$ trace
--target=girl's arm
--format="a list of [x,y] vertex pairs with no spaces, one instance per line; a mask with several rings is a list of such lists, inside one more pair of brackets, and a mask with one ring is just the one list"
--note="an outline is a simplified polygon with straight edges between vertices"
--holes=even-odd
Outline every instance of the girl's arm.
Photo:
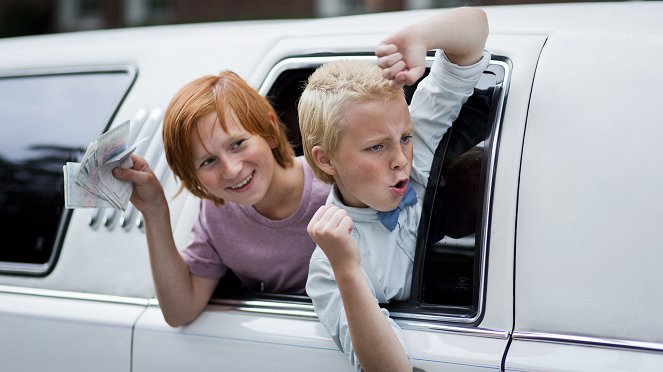
[[176,248],[171,227],[169,210],[162,186],[159,181],[143,158],[134,154],[132,158],[134,165],[130,169],[115,168],[113,173],[116,178],[134,183],[131,201],[143,214],[149,255],[156,294],[163,314],[167,323],[172,326],[178,326],[191,322],[200,314],[207,304],[219,280],[199,277],[191,274],[187,266]]

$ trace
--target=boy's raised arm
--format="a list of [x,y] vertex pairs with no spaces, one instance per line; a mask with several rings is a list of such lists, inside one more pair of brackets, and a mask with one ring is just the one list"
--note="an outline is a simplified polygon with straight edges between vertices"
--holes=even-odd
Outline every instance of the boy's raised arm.
[[473,64],[480,60],[489,31],[487,17],[484,11],[478,8],[463,7],[446,11],[424,20],[405,27],[383,40],[377,47],[375,52],[378,59],[378,64],[383,70],[383,76],[397,86],[414,84],[423,74],[425,70],[425,63],[426,51],[432,49],[442,49],[451,62],[461,66]]

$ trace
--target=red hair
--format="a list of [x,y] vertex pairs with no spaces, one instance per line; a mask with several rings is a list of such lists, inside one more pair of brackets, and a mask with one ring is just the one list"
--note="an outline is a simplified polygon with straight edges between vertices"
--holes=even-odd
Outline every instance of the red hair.
[[284,128],[270,103],[236,74],[230,71],[223,71],[216,75],[207,75],[193,81],[181,88],[171,101],[165,113],[163,125],[163,140],[166,158],[175,176],[183,182],[177,194],[185,188],[198,197],[209,199],[220,205],[225,201],[208,193],[200,183],[196,175],[192,146],[192,136],[196,122],[202,117],[215,111],[221,127],[227,133],[227,127],[224,119],[226,110],[232,110],[241,124],[249,133],[261,136],[270,144],[275,144],[272,153],[277,163],[284,169],[293,165],[294,152],[288,141]]

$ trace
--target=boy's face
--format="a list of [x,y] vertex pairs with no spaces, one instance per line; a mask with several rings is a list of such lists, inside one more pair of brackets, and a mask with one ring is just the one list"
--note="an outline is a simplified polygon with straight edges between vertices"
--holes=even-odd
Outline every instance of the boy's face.
[[412,159],[411,121],[407,105],[403,97],[396,97],[386,102],[366,102],[352,105],[344,113],[345,124],[342,129],[341,138],[334,155],[330,157],[330,163],[333,168],[335,182],[346,205],[354,207],[364,207],[369,206],[380,211],[390,211],[397,207],[405,193],[410,174]]

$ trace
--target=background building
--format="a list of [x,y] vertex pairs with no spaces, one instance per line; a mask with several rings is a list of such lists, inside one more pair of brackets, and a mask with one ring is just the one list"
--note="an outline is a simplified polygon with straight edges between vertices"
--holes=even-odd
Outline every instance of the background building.
[[365,13],[430,8],[454,7],[466,5],[482,5],[529,2],[552,2],[556,1],[498,0],[494,1],[482,0],[0,0],[0,37],[14,36],[136,26],[233,20],[325,17]]

